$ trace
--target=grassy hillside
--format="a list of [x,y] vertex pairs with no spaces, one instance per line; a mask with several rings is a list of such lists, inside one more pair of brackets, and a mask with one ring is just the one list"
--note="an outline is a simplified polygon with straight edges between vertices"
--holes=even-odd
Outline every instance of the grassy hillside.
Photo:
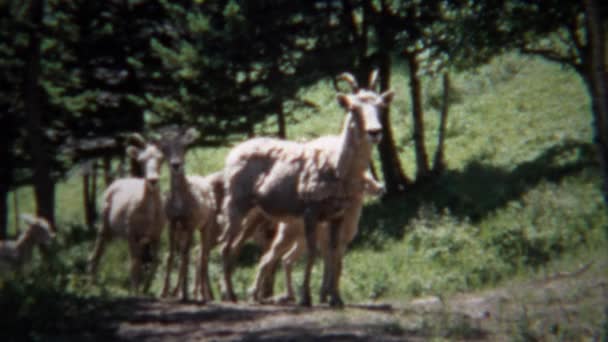
[[[452,92],[446,143],[447,172],[436,182],[399,198],[385,201],[370,199],[365,207],[359,234],[346,259],[341,288],[347,301],[394,300],[429,294],[442,295],[492,286],[504,280],[558,267],[578,264],[581,260],[606,257],[608,217],[600,193],[600,179],[594,157],[589,99],[581,80],[572,72],[545,61],[514,55],[504,55],[473,71],[452,76]],[[61,234],[57,258],[63,272],[60,285],[70,293],[92,295],[125,295],[128,276],[126,245],[121,241],[111,245],[102,262],[99,286],[89,286],[84,272],[86,256],[92,248],[93,234],[82,227],[81,181],[77,170],[57,188],[57,213]],[[302,91],[301,97],[317,104],[321,110],[301,109],[296,111],[288,126],[288,138],[301,139],[339,132],[344,114],[335,101],[335,92],[329,82],[321,82]],[[397,66],[392,77],[392,87],[397,93],[391,112],[391,120],[403,168],[408,175],[415,175],[414,151],[411,128],[412,124],[407,74],[403,67]],[[442,92],[440,79],[424,78],[426,141],[429,154],[434,153],[438,120],[437,104]],[[193,150],[188,154],[188,172],[204,174],[220,169],[229,147]],[[242,295],[251,283],[254,269],[250,261],[235,274],[236,291]],[[18,190],[18,200],[21,211],[33,211],[31,188]],[[220,262],[216,252],[212,260],[211,271],[213,279],[219,282]],[[274,131],[274,122],[259,126],[259,131]],[[316,266],[313,286],[318,287],[321,268]],[[158,294],[163,267],[152,289]],[[164,169],[162,183],[166,188],[168,172]]]

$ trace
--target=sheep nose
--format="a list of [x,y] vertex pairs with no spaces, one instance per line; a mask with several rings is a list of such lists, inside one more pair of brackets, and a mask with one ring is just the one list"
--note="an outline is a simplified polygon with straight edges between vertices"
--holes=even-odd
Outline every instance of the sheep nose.
[[150,185],[155,186],[158,184],[158,178],[149,178],[148,181],[150,184]]
[[372,142],[377,143],[381,140],[382,136],[382,132],[381,129],[375,129],[371,130],[367,130],[369,131],[367,132]]
[[178,171],[181,166],[181,163],[177,162],[171,162],[171,166],[174,171]]

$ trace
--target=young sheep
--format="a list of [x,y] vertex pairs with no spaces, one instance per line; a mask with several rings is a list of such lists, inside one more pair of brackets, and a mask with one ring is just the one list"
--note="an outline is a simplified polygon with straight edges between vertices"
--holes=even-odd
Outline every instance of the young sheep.
[[[171,294],[175,295],[181,286],[181,300],[188,300],[188,268],[194,231],[199,229],[201,236],[201,251],[207,251],[208,235],[207,226],[209,226],[216,211],[216,207],[211,186],[203,177],[195,176],[185,176],[185,154],[187,146],[193,142],[199,135],[195,129],[191,128],[184,132],[179,131],[172,134],[166,134],[158,143],[169,165],[170,173],[170,189],[165,201],[165,212],[169,222],[169,251],[166,261],[166,271],[162,296],[165,297],[169,294],[170,280],[173,264],[174,252],[178,251],[180,255],[180,262],[177,285]],[[206,300],[209,293],[203,293],[203,300]]]
[[102,225],[98,233],[94,250],[89,259],[89,268],[92,275],[95,280],[99,261],[104,252],[107,242],[114,237],[127,238],[130,257],[130,273],[132,290],[139,292],[142,279],[142,268],[145,264],[149,265],[143,290],[147,292],[152,280],[158,264],[158,251],[162,232],[165,222],[165,218],[162,208],[162,200],[158,182],[162,160],[162,154],[154,143],[145,143],[140,137],[142,146],[129,146],[126,153],[138,162],[144,172],[144,178],[126,178],[115,180],[106,190],[103,195],[102,212]]
[[372,148],[381,139],[380,107],[386,106],[392,99],[393,93],[389,91],[379,94],[369,90],[360,90],[355,94],[338,94],[338,101],[348,114],[337,146],[322,146],[312,143],[299,143],[269,138],[255,138],[240,144],[231,151],[226,159],[225,178],[226,196],[223,206],[223,212],[226,216],[226,227],[221,238],[224,243],[222,250],[224,274],[224,292],[227,299],[236,300],[231,281],[232,261],[232,241],[241,229],[243,219],[252,210],[260,210],[267,216],[279,221],[303,220],[306,234],[307,256],[300,305],[310,306],[310,276],[316,252],[316,227],[318,222],[328,221],[330,233],[330,256],[327,263],[330,305],[343,305],[337,287],[337,276],[341,268],[341,258],[336,263],[341,226],[349,215],[356,214],[358,219],[357,199],[365,172],[369,166]]
[[[272,274],[277,262],[281,258],[284,270],[286,293],[273,299],[272,302],[283,303],[295,301],[295,294],[292,283],[292,266],[302,254],[305,250],[305,246],[306,242],[304,228],[301,222],[294,222],[290,224],[282,222],[278,225],[277,232],[271,245],[262,257],[260,261],[254,283],[249,292],[253,299],[258,302],[264,302],[267,298],[263,289],[264,284],[272,281]],[[317,225],[317,246],[324,257],[328,256],[329,248],[329,237],[327,224],[325,222]],[[375,180],[370,173],[367,173],[362,186],[362,194],[375,195],[379,195],[383,193],[384,189],[383,185]],[[349,244],[357,233],[353,231],[342,230],[339,241]],[[322,302],[328,290],[328,277],[327,273],[328,269],[324,267],[323,280],[321,291]],[[362,201],[363,196],[359,197]],[[354,229],[358,228],[355,224]]]
[[[224,196],[224,175],[222,171],[219,171],[196,180],[207,185],[204,185],[211,189],[213,194],[213,199],[216,209],[211,219],[206,226],[204,232],[204,238],[201,238],[199,252],[194,294],[195,298],[199,293],[204,300],[212,300],[213,296],[208,273],[209,253],[217,245],[221,230],[221,206]],[[276,229],[276,225],[259,214],[253,215],[246,220],[245,228],[233,243],[233,250],[237,255],[245,240],[252,239],[264,252],[268,249],[274,236]],[[261,284],[262,290],[260,291],[266,295],[271,295],[272,283]]]
[[17,240],[4,241],[0,241],[0,265],[2,270],[17,270],[30,260],[32,256],[34,247],[37,245],[47,247],[54,238],[55,234],[51,226],[45,218],[37,217],[27,214],[23,214],[19,216],[28,226],[25,231],[21,234]]

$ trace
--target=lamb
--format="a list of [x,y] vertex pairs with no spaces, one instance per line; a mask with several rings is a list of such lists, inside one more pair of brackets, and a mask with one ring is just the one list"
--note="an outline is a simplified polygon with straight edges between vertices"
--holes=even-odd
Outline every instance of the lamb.
[[[273,299],[272,302],[283,303],[291,302],[295,300],[295,294],[292,283],[292,266],[303,253],[306,242],[304,228],[301,222],[295,222],[290,225],[283,222],[278,225],[277,232],[270,246],[263,256],[258,266],[258,271],[255,278],[254,284],[249,292],[253,300],[260,302],[264,302],[267,297],[263,287],[265,283],[272,282],[273,267],[281,257],[284,270],[286,293]],[[324,257],[328,255],[329,239],[327,223],[322,223],[317,225],[317,248],[320,248],[321,253]],[[367,173],[364,181],[362,194],[375,195],[381,195],[384,191],[384,186],[373,178],[370,173]],[[322,287],[321,292],[323,298],[327,292],[328,288],[327,266],[324,270]],[[349,244],[357,233],[350,231],[345,237],[341,237],[340,241]]]
[[[213,295],[208,273],[209,254],[212,249],[217,245],[221,230],[221,206],[224,196],[224,175],[222,171],[218,171],[198,180],[204,182],[212,191],[212,197],[213,205],[216,209],[204,230],[204,238],[201,238],[201,245],[199,249],[199,255],[195,283],[194,296],[200,295],[204,301],[213,299]],[[276,231],[276,225],[259,214],[248,218],[245,228],[235,240],[233,244],[233,251],[237,254],[245,241],[251,238],[261,249],[265,251],[269,248]],[[263,295],[271,295],[272,283],[261,284],[262,290]]]
[[19,270],[25,264],[31,260],[33,252],[35,246],[48,247],[56,236],[54,230],[47,220],[41,217],[36,217],[29,214],[23,214],[19,216],[28,226],[24,232],[19,236],[17,240],[4,241],[0,241],[0,263],[2,270]]
[[229,154],[226,160],[225,173],[226,197],[223,204],[223,212],[226,217],[225,230],[220,238],[224,243],[222,250],[224,276],[223,287],[226,299],[236,300],[231,281],[232,261],[232,242],[242,228],[242,220],[252,211],[259,211],[276,221],[291,222],[302,219],[305,228],[307,255],[300,305],[310,306],[310,275],[316,254],[316,224],[325,220],[329,223],[330,245],[326,264],[328,281],[329,304],[333,306],[343,305],[337,287],[337,280],[341,267],[341,259],[336,262],[335,252],[340,253],[337,239],[341,236],[342,225],[352,224],[350,216],[354,215],[358,217],[361,209],[358,205],[362,181],[371,159],[372,147],[381,140],[380,108],[385,106],[392,100],[393,92],[388,90],[380,95],[370,90],[360,89],[356,94],[337,94],[338,103],[348,112],[337,146],[326,146],[315,142],[301,143],[270,138],[255,138],[237,145]]
[[[137,146],[132,145],[127,148],[127,154],[132,158],[137,161],[144,173],[144,178],[124,178],[116,180],[106,189],[103,195],[102,212],[102,224],[97,236],[94,250],[89,259],[89,270],[95,280],[99,261],[105,250],[107,242],[116,237],[127,239],[129,248],[131,289],[139,293],[142,285],[142,276],[146,277],[142,292],[147,292],[150,286],[158,264],[158,253],[162,231],[165,224],[165,218],[162,208],[162,201],[159,183],[160,170],[163,157],[157,145],[153,142],[145,142],[141,136],[137,135]],[[143,266],[148,266],[146,270],[141,270]]]

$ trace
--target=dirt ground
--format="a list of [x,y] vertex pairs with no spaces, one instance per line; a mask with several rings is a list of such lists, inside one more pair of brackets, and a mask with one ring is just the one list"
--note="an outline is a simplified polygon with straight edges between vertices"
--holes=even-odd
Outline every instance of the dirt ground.
[[367,304],[351,304],[342,309],[332,309],[320,304],[308,309],[295,306],[257,305],[246,303],[229,304],[217,302],[204,305],[197,303],[181,303],[177,301],[136,298],[121,299],[113,303],[96,329],[57,336],[46,336],[45,340],[111,341],[358,341],[394,341],[467,340],[490,341],[513,340],[600,340],[608,338],[608,274],[605,263],[583,264],[579,269],[549,275],[537,280],[516,283],[481,292],[460,294],[445,298],[433,296],[404,301]]

